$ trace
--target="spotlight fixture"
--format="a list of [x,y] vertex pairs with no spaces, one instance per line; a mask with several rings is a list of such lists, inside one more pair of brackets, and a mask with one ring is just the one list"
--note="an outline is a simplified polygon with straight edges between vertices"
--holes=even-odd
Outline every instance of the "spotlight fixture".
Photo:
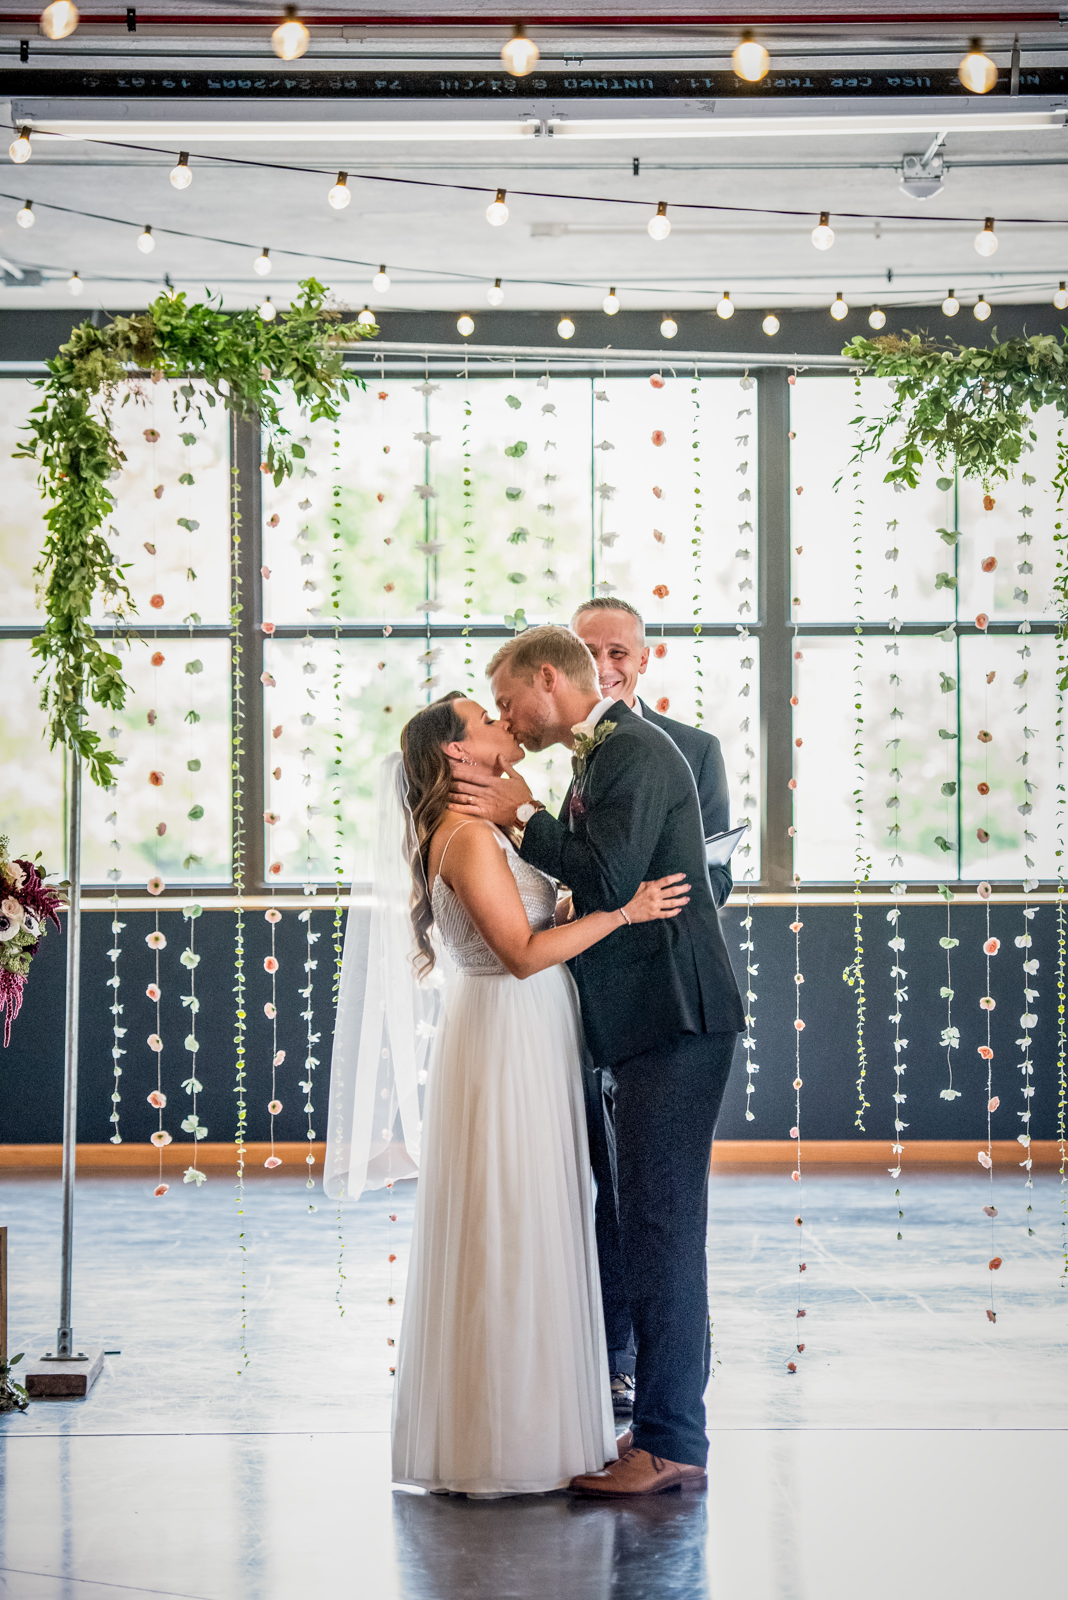
[[997,67],[982,51],[982,43],[981,38],[975,37],[971,39],[968,52],[959,64],[958,77],[963,86],[970,91],[977,94],[986,94],[996,85],[998,76]]
[[977,320],[984,321],[990,317],[991,313],[991,308],[984,296],[980,294],[976,304],[973,309],[973,313]]
[[33,227],[36,219],[32,210],[32,200],[26,200],[22,209],[16,213],[16,222],[22,228],[27,229]]
[[954,290],[950,288],[946,297],[942,303],[941,309],[946,316],[951,317],[958,314],[960,307],[959,302],[955,296]]
[[831,316],[837,321],[843,320],[847,315],[849,311],[849,305],[845,302],[841,291],[839,291],[830,309]]
[[509,214],[508,208],[505,202],[506,196],[506,190],[498,187],[494,201],[490,203],[486,210],[486,219],[492,226],[502,226],[507,222]]
[[150,226],[146,225],[141,233],[137,238],[136,242],[138,250],[145,255],[151,254],[155,248],[155,241],[152,235],[152,231]]
[[767,336],[774,336],[779,330],[780,326],[780,322],[778,318],[773,312],[769,312],[765,316],[762,323],[762,329]]
[[30,137],[31,130],[28,125],[21,125],[18,130],[17,136],[9,147],[9,155],[12,161],[17,164],[23,164],[30,159],[32,152]]
[[495,307],[500,306],[503,302],[505,297],[501,284],[501,278],[496,278],[493,285],[487,292],[487,299],[490,306]]
[[84,287],[84,283],[81,279],[77,271],[74,271],[68,281],[68,288],[71,295],[77,297],[83,293]]
[[169,175],[171,185],[178,190],[183,190],[189,187],[192,181],[192,174],[190,169],[188,152],[181,151],[179,155],[178,162]]
[[602,302],[602,309],[606,315],[613,316],[620,310],[620,300],[613,285]]
[[269,295],[258,307],[258,313],[261,319],[266,322],[271,322],[276,319],[277,312],[271,301]]
[[835,235],[829,224],[829,213],[824,211],[820,213],[818,225],[812,230],[811,237],[812,243],[817,249],[824,250],[831,248],[834,243]]
[[1059,287],[1053,298],[1053,304],[1056,309],[1061,310],[1068,309],[1068,287],[1066,287],[1066,283],[1063,279],[1059,284]]
[[571,318],[566,314],[561,316],[557,326],[557,332],[559,337],[565,340],[572,338],[575,332],[575,326]]
[[660,333],[663,338],[672,339],[677,335],[678,329],[677,323],[671,315],[665,314],[660,325]]
[[997,251],[999,242],[994,231],[994,219],[990,217],[985,219],[984,226],[980,233],[975,236],[974,247],[977,253],[984,257],[990,257]]
[[310,42],[310,32],[299,18],[297,6],[287,4],[284,8],[284,19],[273,31],[271,35],[272,48],[277,57],[284,61],[296,60],[305,53]]
[[737,75],[747,82],[759,82],[765,77],[769,69],[770,58],[765,47],[756,41],[751,30],[745,30],[732,55],[732,64]]
[[869,325],[873,329],[878,330],[884,327],[886,320],[885,312],[877,306],[873,306],[870,311],[868,319]]
[[382,264],[372,280],[372,286],[377,293],[383,294],[388,292],[391,286],[391,281],[386,271],[386,266]]
[[655,240],[663,240],[670,234],[671,224],[667,214],[667,203],[662,201],[657,204],[656,212],[646,225],[649,236]]
[[76,30],[80,20],[78,8],[69,0],[53,0],[42,12],[40,19],[40,27],[45,36],[54,40],[66,38]]
[[725,291],[721,299],[717,304],[716,309],[717,316],[724,320],[728,320],[733,317],[735,308],[730,298],[729,292]]
[[474,331],[475,324],[471,316],[466,313],[462,313],[458,319],[456,324],[457,330],[464,338],[469,337]]
[[347,207],[351,200],[351,192],[347,186],[347,172],[339,171],[337,175],[337,180],[335,184],[330,190],[327,197],[329,205],[334,209],[339,211]]
[[272,270],[272,264],[269,257],[269,251],[268,247],[264,247],[258,257],[253,260],[253,269],[256,274],[260,276],[266,276],[270,274]]
[[357,317],[357,323],[361,326],[375,326],[377,320],[374,314],[366,304],[359,313]]
[[500,52],[502,63],[511,75],[521,77],[530,73],[539,60],[540,52],[537,45],[527,37],[521,23],[515,23],[513,27],[512,38],[505,43]]

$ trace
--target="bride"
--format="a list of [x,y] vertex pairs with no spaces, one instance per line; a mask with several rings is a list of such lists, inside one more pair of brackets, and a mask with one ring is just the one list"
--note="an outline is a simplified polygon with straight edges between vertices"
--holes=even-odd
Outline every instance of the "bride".
[[581,1028],[576,988],[564,963],[625,924],[678,915],[689,889],[679,874],[643,885],[628,906],[573,921],[552,880],[522,860],[503,832],[450,810],[449,791],[455,763],[500,775],[524,754],[516,741],[475,702],[454,692],[414,715],[401,733],[416,973],[424,981],[436,966],[433,933],[452,963],[426,1087],[416,1214],[398,1357],[393,1426],[393,1474],[395,1482],[482,1496],[550,1491],[616,1457],[597,1264],[580,1061]]

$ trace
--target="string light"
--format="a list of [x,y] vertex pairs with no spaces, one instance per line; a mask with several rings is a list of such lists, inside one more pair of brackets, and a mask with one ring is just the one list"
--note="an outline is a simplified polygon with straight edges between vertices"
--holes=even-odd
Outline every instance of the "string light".
[[391,281],[386,271],[385,265],[382,264],[372,280],[372,287],[379,293],[384,293],[388,292],[391,286]]
[[669,315],[665,314],[660,325],[660,333],[662,337],[669,339],[674,338],[678,331],[678,326],[676,321]]
[[539,47],[525,35],[522,23],[515,23],[513,27],[512,38],[505,43],[500,52],[502,62],[511,75],[521,77],[530,73],[540,58]]
[[284,9],[284,20],[272,31],[271,40],[273,52],[283,61],[295,60],[301,57],[306,51],[310,42],[310,32],[299,18],[297,7],[293,5],[286,5]]
[[765,334],[769,336],[774,336],[779,330],[780,326],[780,322],[778,318],[773,312],[769,312],[765,316],[762,323],[762,328]]
[[987,320],[991,314],[991,307],[986,301],[984,296],[980,295],[973,311],[974,316],[981,321]]
[[143,254],[147,255],[152,253],[155,248],[155,241],[152,235],[151,227],[146,225],[136,241],[137,248]]
[[27,125],[19,126],[18,135],[9,147],[9,155],[12,161],[17,164],[23,164],[30,159],[32,152],[30,137],[30,129]]
[[32,200],[26,200],[24,206],[16,215],[16,222],[22,228],[27,229],[33,227],[36,219],[32,210]]
[[258,313],[262,320],[266,322],[271,322],[275,319],[277,314],[276,309],[273,305],[269,296],[258,306]]
[[1066,282],[1062,280],[1056,293],[1053,298],[1053,304],[1056,309],[1061,310],[1068,309],[1068,287],[1066,287]]
[[560,319],[557,325],[557,332],[560,338],[567,340],[574,336],[575,330],[575,326],[571,318],[565,314]]
[[464,338],[469,337],[474,331],[474,322],[471,316],[466,313],[462,313],[458,319],[456,324],[457,330]]
[[846,317],[849,311],[849,305],[845,302],[841,291],[839,291],[835,300],[830,309],[830,313],[836,321],[841,321]]
[[369,308],[366,304],[359,313],[357,317],[357,323],[361,326],[376,326],[376,318],[374,313]]
[[960,307],[959,302],[955,296],[954,290],[950,288],[946,298],[942,303],[941,309],[946,316],[951,317],[958,314]]
[[994,232],[994,218],[987,217],[981,232],[975,236],[974,245],[976,252],[984,257],[990,257],[997,251],[999,242]]
[[818,225],[812,230],[811,237],[812,243],[817,249],[826,250],[834,246],[835,234],[829,223],[829,213],[823,210],[820,214]]
[[501,278],[496,278],[493,285],[487,292],[487,298],[488,302],[491,306],[496,307],[502,304],[504,300],[504,292],[501,286]]
[[341,210],[348,206],[351,200],[351,193],[347,186],[347,173],[339,170],[336,183],[330,190],[327,197],[329,205],[336,210]]
[[171,185],[178,190],[185,190],[192,183],[192,174],[188,164],[189,160],[188,152],[180,151],[177,165],[172,169],[169,175]]
[[69,0],[53,0],[42,12],[40,19],[41,31],[49,38],[55,40],[66,38],[75,31],[79,24],[80,17],[77,7]]
[[728,320],[733,317],[735,308],[730,298],[729,292],[725,291],[721,299],[717,304],[716,309],[717,316],[723,320]]
[[84,288],[84,284],[77,271],[74,271],[68,281],[68,287],[70,294],[76,297],[82,295]]
[[983,52],[981,39],[976,37],[971,39],[968,52],[959,64],[958,77],[963,86],[970,91],[977,94],[986,94],[996,85],[998,76],[997,67]]
[[269,257],[269,247],[263,247],[260,255],[253,260],[253,269],[256,274],[260,276],[266,276],[270,274],[272,270],[272,264]]
[[770,59],[766,48],[756,41],[751,30],[746,30],[732,54],[732,64],[737,75],[747,82],[759,82],[765,77],[769,69]]
[[667,238],[671,230],[671,223],[667,216],[667,202],[662,201],[657,204],[656,212],[647,225],[647,230],[651,238],[658,241]]
[[620,300],[613,285],[602,302],[602,308],[605,314],[611,316],[617,314],[620,308]]
[[885,312],[877,306],[873,306],[868,317],[869,326],[877,330],[885,326],[886,319]]
[[486,209],[486,220],[493,226],[502,226],[507,222],[509,214],[508,208],[505,202],[506,196],[506,189],[498,188],[494,199]]

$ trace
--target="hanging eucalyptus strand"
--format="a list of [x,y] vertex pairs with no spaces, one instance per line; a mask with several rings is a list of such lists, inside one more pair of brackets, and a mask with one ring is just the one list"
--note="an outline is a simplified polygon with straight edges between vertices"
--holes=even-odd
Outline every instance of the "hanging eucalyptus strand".
[[[853,755],[856,785],[853,792],[855,829],[854,862],[854,954],[852,963],[843,973],[844,980],[855,992],[858,1077],[856,1083],[858,1099],[854,1126],[865,1132],[864,1114],[871,1107],[866,1095],[867,1062],[865,1033],[866,1003],[863,945],[861,886],[870,879],[871,867],[864,836],[865,815],[864,808],[865,765],[864,758],[864,704],[863,681],[864,659],[863,615],[864,611],[862,546],[863,502],[861,491],[861,463],[859,450],[853,461],[853,533],[855,641],[853,665],[854,739]],[[860,404],[860,374],[854,379],[858,408]]]

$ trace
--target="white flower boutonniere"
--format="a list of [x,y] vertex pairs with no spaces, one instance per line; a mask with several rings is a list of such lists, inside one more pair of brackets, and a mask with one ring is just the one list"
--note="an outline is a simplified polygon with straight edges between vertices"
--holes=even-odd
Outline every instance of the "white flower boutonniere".
[[573,726],[572,731],[575,737],[575,753],[580,771],[592,753],[616,727],[616,723],[602,718],[597,723],[583,722]]

